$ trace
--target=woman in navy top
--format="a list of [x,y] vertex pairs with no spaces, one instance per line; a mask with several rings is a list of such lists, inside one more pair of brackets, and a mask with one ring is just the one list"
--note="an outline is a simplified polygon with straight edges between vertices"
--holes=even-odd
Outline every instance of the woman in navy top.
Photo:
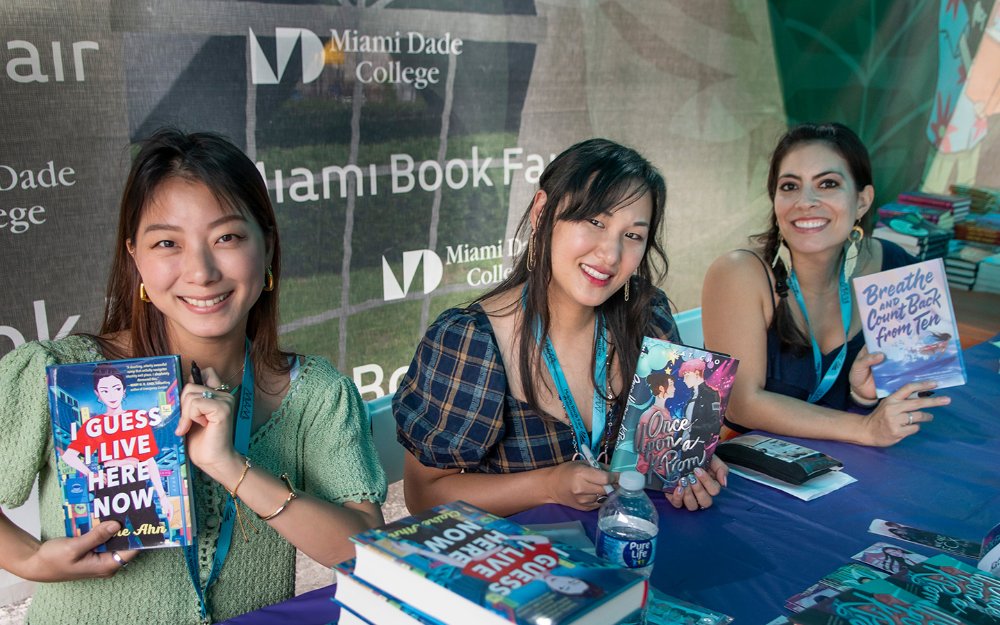
[[919,431],[921,423],[933,419],[927,408],[948,404],[946,396],[918,397],[918,393],[934,388],[934,382],[909,383],[882,401],[876,400],[871,368],[885,357],[865,350],[859,315],[852,296],[851,278],[909,264],[916,261],[896,245],[869,237],[876,215],[870,162],[866,147],[846,126],[835,124],[799,124],[784,135],[772,155],[767,188],[773,203],[769,230],[756,237],[757,249],[732,251],[716,260],[706,274],[702,296],[703,330],[707,348],[731,354],[741,360],[726,416],[729,426],[737,431],[757,429],[792,436],[838,440],[885,447]]

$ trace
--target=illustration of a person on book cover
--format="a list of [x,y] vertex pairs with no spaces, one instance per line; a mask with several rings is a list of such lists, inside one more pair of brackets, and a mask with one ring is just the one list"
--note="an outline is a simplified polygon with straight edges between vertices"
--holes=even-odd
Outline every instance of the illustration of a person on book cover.
[[[118,520],[124,530],[107,542],[108,550],[130,548],[129,534],[134,535],[145,548],[163,543],[168,531],[158,513],[152,493],[155,491],[168,522],[173,516],[173,507],[164,489],[156,456],[159,452],[150,417],[142,412],[124,410],[123,404],[126,394],[126,377],[115,367],[100,364],[93,372],[94,392],[107,411],[103,414],[92,416],[82,424],[62,457],[66,464],[86,476],[93,495],[94,513],[98,521]],[[91,470],[91,462],[96,458],[97,470]]]

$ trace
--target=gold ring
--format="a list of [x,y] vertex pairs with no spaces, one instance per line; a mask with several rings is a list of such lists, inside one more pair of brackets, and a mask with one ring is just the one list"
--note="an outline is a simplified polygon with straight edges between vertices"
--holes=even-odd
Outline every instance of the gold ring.
[[123,559],[117,551],[111,551],[111,555],[115,562],[119,564],[121,568],[127,568],[128,562]]

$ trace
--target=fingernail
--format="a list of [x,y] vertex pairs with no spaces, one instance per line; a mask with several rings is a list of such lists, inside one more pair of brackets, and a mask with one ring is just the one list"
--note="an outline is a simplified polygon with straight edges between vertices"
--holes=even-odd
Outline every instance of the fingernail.
[[692,486],[698,481],[696,477],[693,473],[688,475],[688,484]]
[[[684,485],[680,484],[676,489],[675,491],[675,495],[679,496],[679,495],[683,494],[684,489]],[[683,478],[681,478],[682,480],[683,482]]]
[[932,390],[924,390],[926,391],[921,391],[917,393],[918,397],[924,398],[927,397],[934,395],[934,391]]
[[701,468],[699,467],[694,469],[694,474],[700,477],[704,475],[705,475],[705,471]]

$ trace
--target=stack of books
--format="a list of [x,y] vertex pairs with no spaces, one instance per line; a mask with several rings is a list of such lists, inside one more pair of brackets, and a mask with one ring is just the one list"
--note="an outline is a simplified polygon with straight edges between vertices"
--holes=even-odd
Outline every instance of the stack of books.
[[944,195],[913,191],[898,194],[897,203],[919,207],[922,211],[944,213],[952,215],[954,223],[962,222],[969,213],[972,202],[970,197],[963,195]]
[[942,258],[947,254],[949,242],[953,236],[951,231],[940,227],[924,219],[918,212],[904,212],[898,216],[881,220],[873,232],[873,236],[880,239],[895,242],[908,252],[919,260]]
[[890,202],[878,208],[878,215],[879,221],[884,222],[894,218],[903,216],[909,213],[914,213],[943,229],[950,230],[954,229],[955,221],[954,214],[950,211],[941,210],[898,202]]
[[975,291],[995,293],[1000,293],[1000,254],[994,254],[983,259],[980,263],[977,277],[973,289]]
[[1000,253],[1000,247],[962,241],[955,239],[950,243],[948,255],[944,259],[946,272],[950,288],[957,289],[971,290],[975,285],[980,264],[982,260],[990,256]]
[[603,625],[641,614],[647,595],[647,579],[632,571],[617,567],[575,547],[554,542],[511,521],[492,515],[462,501],[437,507],[352,537],[356,547],[357,559],[335,567],[337,575],[336,601],[342,606],[340,624],[404,623],[408,625],[506,625],[510,623],[564,625]]
[[982,215],[974,215],[967,220],[955,226],[955,237],[962,240],[1000,246],[1000,213],[990,213]]
[[958,195],[968,196],[971,202],[970,209],[971,212],[981,214],[1000,211],[1000,189],[979,186],[963,185],[955,184],[950,187],[952,193]]

